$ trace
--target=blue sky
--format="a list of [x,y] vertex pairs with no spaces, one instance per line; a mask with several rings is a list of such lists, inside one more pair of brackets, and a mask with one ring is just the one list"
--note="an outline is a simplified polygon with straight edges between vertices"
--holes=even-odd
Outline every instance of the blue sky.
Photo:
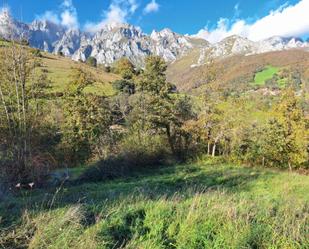
[[[295,15],[300,16],[303,12],[304,7],[309,14],[309,0],[262,0],[214,0],[216,1],[205,0],[92,0],[0,0],[6,5],[10,7],[12,13],[18,20],[22,16],[24,22],[31,22],[34,18],[49,19],[67,25],[95,31],[101,27],[104,23],[117,21],[128,22],[134,25],[141,27],[144,32],[149,33],[153,30],[160,30],[167,27],[178,33],[185,34],[197,34],[199,31],[199,36],[215,41],[220,39],[229,34],[235,33],[257,39],[261,38],[264,30],[259,21],[266,19],[270,24],[265,23],[265,29],[269,26],[273,27],[273,31],[269,30],[270,35],[277,35],[275,23],[285,25],[282,21],[283,20],[291,25],[290,30],[280,30],[285,35],[296,35],[304,37],[309,34],[309,28],[308,17],[303,19],[303,23],[291,23],[289,19],[295,19]],[[262,34],[254,35],[252,33],[257,31]],[[278,13],[277,17],[272,18],[274,13]],[[298,9],[294,11],[290,8],[296,8],[298,5]],[[302,13],[298,14],[297,11]]]

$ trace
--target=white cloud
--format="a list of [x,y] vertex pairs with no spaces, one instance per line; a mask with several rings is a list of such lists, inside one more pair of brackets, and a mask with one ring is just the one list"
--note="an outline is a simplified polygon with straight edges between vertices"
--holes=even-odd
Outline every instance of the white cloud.
[[109,24],[127,23],[129,18],[135,13],[138,8],[138,4],[137,4],[136,0],[112,0],[112,1],[107,11],[104,11],[102,20],[96,23],[90,22],[86,23],[84,27],[85,30],[92,33],[96,32],[103,28],[104,25]]
[[78,23],[77,16],[73,13],[67,10],[65,10],[65,11],[61,13],[61,24],[64,26],[71,28],[78,28]]
[[130,11],[133,15],[138,8],[139,7],[137,3],[136,4],[136,0],[129,0],[130,7]]
[[64,0],[57,11],[53,11],[49,10],[44,13],[41,15],[37,16],[37,19],[42,20],[47,20],[51,22],[56,24],[60,24],[68,28],[78,29],[79,25],[77,11],[72,2],[72,0]]
[[72,5],[72,0],[64,0],[62,4],[63,7],[66,8],[72,8],[73,4]]
[[210,30],[206,27],[198,32],[195,36],[198,37],[203,38],[211,42],[217,42],[231,35],[240,35],[254,41],[265,39],[274,36],[282,36],[286,37],[291,36],[300,36],[309,34],[309,20],[308,16],[309,10],[309,0],[301,0],[300,2],[294,5],[288,5],[286,4],[271,12],[266,16],[258,20],[251,24],[247,23],[245,20],[239,19],[230,23],[228,19],[220,19],[215,29]]
[[51,11],[47,11],[41,15],[37,16],[37,19],[42,20],[47,20],[51,22],[56,24],[60,24],[60,20],[58,15],[55,12]]
[[69,28],[73,28],[75,29],[79,27],[77,12],[72,2],[72,0],[64,0],[61,7],[62,7],[61,20],[61,24]]
[[144,14],[152,13],[153,12],[157,12],[159,10],[160,6],[156,1],[157,0],[153,0],[149,3],[148,3],[144,9]]

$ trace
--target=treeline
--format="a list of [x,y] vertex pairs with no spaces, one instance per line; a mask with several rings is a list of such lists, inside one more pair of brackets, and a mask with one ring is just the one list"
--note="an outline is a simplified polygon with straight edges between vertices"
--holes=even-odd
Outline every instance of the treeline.
[[149,56],[145,61],[145,69],[136,69],[128,59],[120,59],[112,69],[123,78],[112,83],[117,93],[113,96],[100,96],[86,93],[83,89],[94,83],[93,76],[79,68],[74,70],[72,82],[63,95],[53,99],[44,99],[44,92],[49,84],[47,75],[36,68],[38,58],[23,47],[15,43],[1,52],[0,93],[0,149],[1,177],[9,181],[18,182],[33,180],[39,183],[45,174],[55,167],[73,167],[96,161],[109,162],[101,165],[106,165],[114,171],[123,170],[122,165],[130,169],[137,167],[147,167],[165,164],[168,159],[185,160],[203,155],[214,156],[221,156],[227,159],[247,164],[294,169],[308,167],[309,140],[308,136],[309,124],[303,110],[306,95],[296,96],[292,89],[283,90],[280,97],[265,97],[247,93],[226,94],[221,85],[209,83],[198,97],[178,92],[175,86],[167,82],[165,74],[168,65],[159,57]]

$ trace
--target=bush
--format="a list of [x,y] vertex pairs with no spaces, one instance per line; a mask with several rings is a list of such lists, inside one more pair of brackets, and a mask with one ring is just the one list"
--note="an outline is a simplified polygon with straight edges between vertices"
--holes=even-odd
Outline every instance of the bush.
[[230,158],[226,158],[222,156],[212,157],[211,155],[203,154],[204,155],[200,155],[194,158],[193,157],[192,163],[196,163],[202,165],[210,165],[208,166],[214,165],[218,165],[226,163],[230,161]]
[[87,64],[93,67],[97,67],[97,59],[95,57],[91,57],[91,56],[86,60],[86,64]]
[[20,44],[25,46],[29,46],[29,41],[26,39],[22,39],[20,42]]
[[120,92],[130,94],[130,95],[135,93],[135,84],[132,82],[128,80],[123,79],[121,80],[117,80],[112,83],[114,89]]
[[37,57],[41,58],[42,56],[41,51],[38,49],[34,49],[33,48],[32,53],[35,57]]
[[135,74],[135,69],[133,63],[128,59],[126,58],[122,58],[117,61],[116,61],[114,66],[115,68],[115,73],[120,75],[122,78],[127,79],[132,79]]
[[95,181],[109,180],[121,177],[129,176],[137,172],[149,169],[156,167],[160,167],[164,165],[169,165],[171,161],[171,157],[166,149],[168,146],[164,146],[166,143],[161,136],[152,136],[146,137],[142,140],[139,139],[137,134],[132,134],[134,135],[127,136],[121,145],[121,151],[118,155],[109,157],[108,159],[100,161],[90,168],[80,177],[79,181],[84,181],[88,182]]
[[111,67],[109,66],[103,66],[103,71],[107,73],[110,73],[111,71]]

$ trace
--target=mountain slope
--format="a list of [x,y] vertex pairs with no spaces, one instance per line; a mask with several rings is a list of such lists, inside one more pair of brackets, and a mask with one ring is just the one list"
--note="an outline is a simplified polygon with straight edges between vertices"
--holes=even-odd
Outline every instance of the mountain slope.
[[94,83],[86,88],[86,91],[89,92],[100,95],[113,95],[114,91],[111,83],[119,78],[119,76],[111,73],[107,73],[102,70],[103,69],[91,67],[86,64],[78,62],[73,61],[69,58],[59,56],[48,53],[43,53],[43,57],[40,60],[40,67],[37,69],[47,73],[48,78],[51,82],[51,87],[50,92],[57,93],[62,93],[66,91],[66,88],[72,81],[73,72],[74,68],[81,68],[85,71],[89,73],[94,80]]
[[21,37],[28,40],[31,46],[49,52],[57,54],[61,52],[66,56],[78,61],[79,60],[85,61],[90,55],[97,59],[99,64],[111,64],[123,57],[128,57],[135,65],[142,65],[145,57],[151,54],[162,56],[168,62],[174,61],[181,56],[194,47],[206,46],[208,44],[206,41],[177,34],[168,29],[165,29],[159,32],[154,31],[151,35],[144,34],[140,29],[128,24],[111,24],[104,26],[101,30],[94,34],[85,33],[78,30],[66,29],[63,27],[44,20],[36,20],[30,25],[19,22],[12,17],[8,11],[3,11],[0,14],[0,37],[7,39],[17,39]]
[[227,57],[223,57],[215,59],[212,64],[207,63],[199,66],[192,67],[192,63],[198,59],[198,51],[195,50],[180,59],[169,65],[167,73],[168,79],[171,82],[177,85],[178,89],[182,91],[190,91],[208,83],[212,79],[209,79],[210,74],[214,74],[215,81],[223,84],[227,84],[231,82],[246,83],[248,84],[254,80],[255,73],[269,65],[284,69],[299,71],[304,82],[309,82],[309,52],[301,50],[295,49],[293,50],[288,50],[271,52],[259,54],[248,55],[246,56],[241,54]]
[[[47,52],[57,54],[62,53],[66,56],[78,61],[84,61],[91,56],[96,58],[99,64],[112,64],[119,59],[123,57],[128,57],[136,66],[143,66],[144,58],[149,55],[159,55],[171,64],[185,56],[191,56],[192,60],[191,67],[200,66],[206,64],[214,59],[227,57],[237,55],[246,55],[259,54],[272,51],[279,51],[293,49],[309,50],[309,43],[297,38],[291,38],[273,37],[263,41],[255,42],[249,40],[235,35],[227,38],[215,44],[211,44],[205,40],[185,35],[178,34],[168,29],[164,29],[161,31],[154,31],[149,35],[143,33],[140,29],[129,24],[110,24],[106,25],[99,31],[93,34],[88,33],[78,30],[72,30],[45,20],[36,20],[30,24],[25,24],[14,19],[6,9],[0,13],[0,36],[7,39],[27,39],[32,47],[38,48]],[[196,59],[192,58],[192,51],[195,55]]]
[[[45,82],[49,85],[45,90],[45,93],[60,94],[65,93],[67,87],[71,84],[73,79],[74,69],[80,68],[81,69],[89,74],[93,80],[93,84],[92,84],[86,88],[87,92],[96,94],[101,95],[110,95],[114,94],[114,90],[111,83],[121,77],[112,73],[108,73],[104,71],[101,67],[96,68],[90,66],[85,63],[77,62],[63,56],[57,55],[52,54],[47,52],[40,52],[40,56],[36,55],[36,66],[36,72],[42,72],[46,75],[49,82]],[[11,46],[11,43],[0,39],[0,53],[4,54],[4,50]],[[31,53],[34,49],[25,47],[25,48],[30,50]]]

